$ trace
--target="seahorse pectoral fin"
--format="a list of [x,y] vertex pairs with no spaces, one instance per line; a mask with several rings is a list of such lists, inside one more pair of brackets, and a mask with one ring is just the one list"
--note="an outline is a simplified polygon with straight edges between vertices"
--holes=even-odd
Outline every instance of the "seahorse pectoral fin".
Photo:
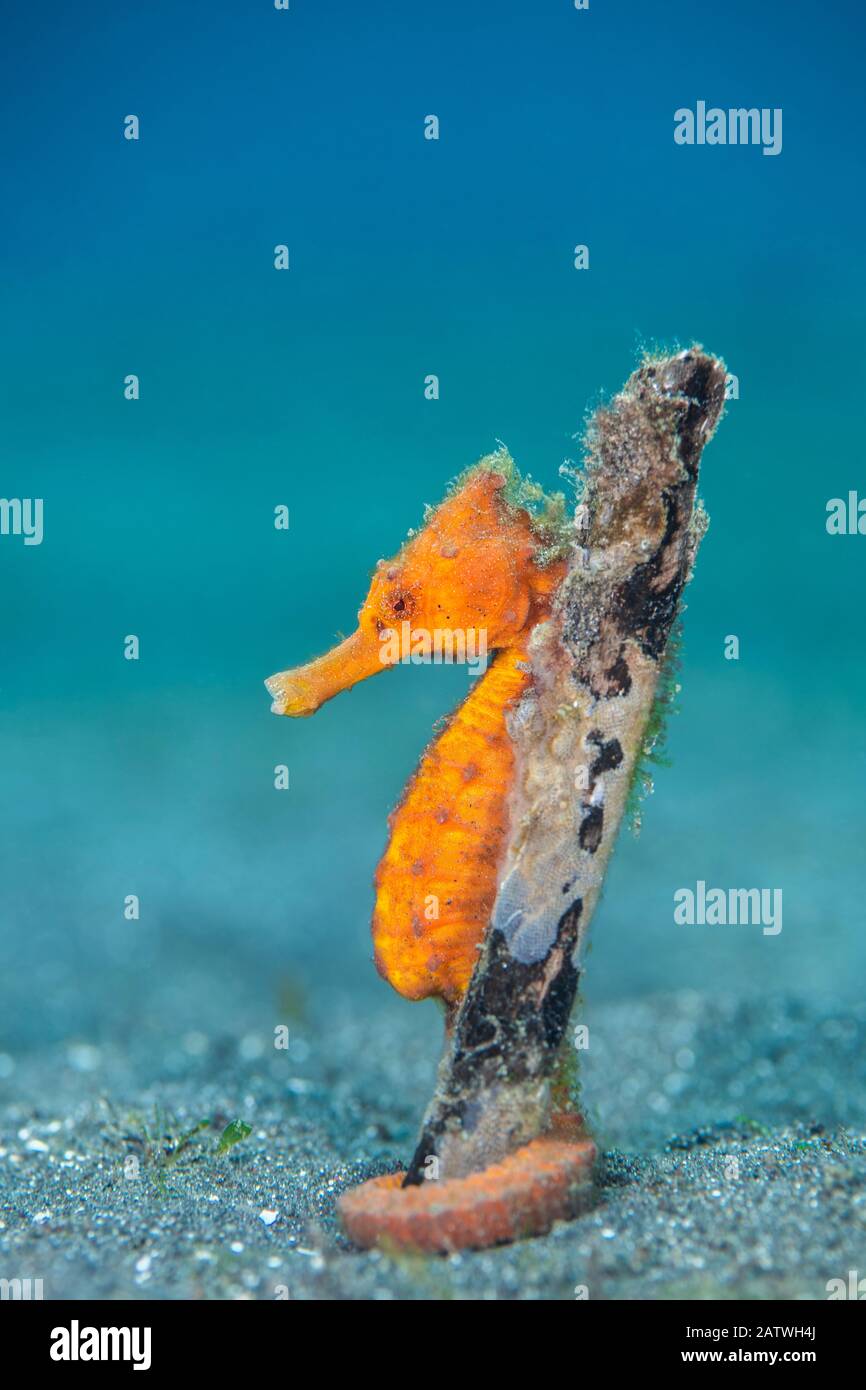
[[293,717],[304,717],[313,714],[321,705],[341,692],[392,664],[376,631],[360,628],[338,645],[313,662],[270,676],[264,683],[273,698],[272,712]]

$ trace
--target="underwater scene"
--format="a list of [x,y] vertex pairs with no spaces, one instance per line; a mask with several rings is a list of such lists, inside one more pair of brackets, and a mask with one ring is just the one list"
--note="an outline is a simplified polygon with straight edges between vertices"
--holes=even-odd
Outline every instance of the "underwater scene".
[[641,3],[313,3],[107,5],[10,10],[4,90],[0,711],[0,1302],[367,1301],[814,1302],[866,1298],[866,812],[866,476],[860,440],[864,362],[863,10],[851,0],[680,7]]

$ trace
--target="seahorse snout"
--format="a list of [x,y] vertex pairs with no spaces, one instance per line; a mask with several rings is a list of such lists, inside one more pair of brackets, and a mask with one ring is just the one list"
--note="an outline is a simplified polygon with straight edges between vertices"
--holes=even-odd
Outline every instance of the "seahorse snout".
[[305,717],[314,714],[328,699],[390,665],[376,633],[359,628],[339,645],[312,662],[271,676],[264,683],[273,698],[272,713],[294,717]]

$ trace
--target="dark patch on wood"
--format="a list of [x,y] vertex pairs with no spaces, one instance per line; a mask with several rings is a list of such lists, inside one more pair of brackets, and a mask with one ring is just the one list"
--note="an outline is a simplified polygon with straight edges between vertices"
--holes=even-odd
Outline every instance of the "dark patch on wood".
[[714,360],[704,355],[686,353],[680,361],[681,378],[676,387],[689,402],[678,423],[679,452],[691,482],[696,479],[701,454],[706,437],[706,424],[708,417],[714,419],[720,414],[724,404],[725,383]]
[[604,819],[603,806],[595,805],[588,808],[580,826],[579,837],[580,846],[588,852],[594,854],[598,848],[602,838]]
[[621,647],[620,653],[613,664],[604,674],[608,683],[607,696],[624,696],[631,690],[632,679]]
[[593,783],[601,774],[616,769],[623,761],[623,751],[619,740],[615,737],[606,741],[598,731],[593,731],[588,735],[587,742],[593,743],[598,749],[596,756],[590,766],[590,778]]
[[680,516],[680,497],[664,492],[662,498],[666,515],[665,532],[657,549],[649,560],[636,568],[630,577],[614,592],[612,606],[622,633],[635,639],[645,655],[657,661],[661,658],[677,609],[686,578],[685,568],[680,559],[673,567],[672,579],[665,587],[659,587],[659,577],[669,566],[668,547],[674,545],[683,548],[688,522]]
[[[585,679],[593,696],[597,699],[605,699],[627,695],[631,689],[632,679],[624,653],[624,644],[621,644],[616,658],[608,668],[602,671],[601,677],[597,678],[597,673],[591,670],[586,673]],[[583,667],[578,666],[578,682],[583,684],[584,676]]]
[[[547,955],[537,962],[525,964],[515,959],[501,930],[493,933],[484,975],[474,975],[456,1029],[452,1067],[456,1080],[465,1085],[478,1067],[504,1059],[511,1079],[522,1080],[535,1072],[535,1064],[527,1054],[527,1044],[544,1040],[545,1046],[555,1046],[568,1020],[560,1017],[559,996],[545,985],[553,952],[561,951],[570,955],[575,946],[582,903],[579,899],[561,917],[555,941]],[[562,973],[576,985],[577,971],[569,960],[563,964]]]
[[487,943],[483,969],[476,970],[455,1022],[448,1063],[447,1088],[429,1115],[403,1184],[410,1187],[424,1181],[424,1162],[437,1152],[437,1138],[450,1128],[458,1127],[468,1134],[473,1128],[473,1100],[496,1084],[516,1083],[552,1075],[558,1051],[566,1031],[580,975],[573,961],[583,904],[579,898],[561,916],[554,942],[541,960],[527,964],[515,959],[501,930],[494,931]]

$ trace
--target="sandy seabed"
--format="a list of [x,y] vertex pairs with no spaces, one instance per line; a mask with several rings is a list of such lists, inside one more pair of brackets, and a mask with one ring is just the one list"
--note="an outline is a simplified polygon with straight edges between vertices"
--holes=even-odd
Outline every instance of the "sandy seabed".
[[[129,1045],[72,1043],[4,1059],[0,1068],[0,1278],[42,1279],[44,1298],[385,1299],[827,1299],[827,1282],[866,1269],[866,1006],[781,996],[768,1000],[705,997],[689,992],[591,1008],[589,1050],[583,1054],[584,1102],[603,1152],[594,1207],[550,1235],[493,1250],[439,1258],[355,1252],[338,1228],[334,1202],[349,1185],[405,1164],[437,1061],[434,1021],[407,1010],[370,1015],[361,1000],[332,1003],[326,1016],[292,1031],[288,1050],[276,1051],[267,1035],[133,1039]],[[221,1131],[236,1117],[251,1125],[250,1134],[224,1153],[217,1153]]]

